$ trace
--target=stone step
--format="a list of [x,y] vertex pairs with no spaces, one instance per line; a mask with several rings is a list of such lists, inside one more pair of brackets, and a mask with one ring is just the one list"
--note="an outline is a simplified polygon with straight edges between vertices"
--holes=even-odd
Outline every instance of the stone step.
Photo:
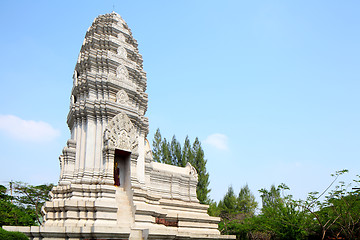
[[118,209],[117,214],[117,219],[118,217],[117,223],[123,227],[131,227],[131,224],[133,221],[132,213],[130,203],[128,199],[127,193],[125,192],[123,188],[119,187],[116,190],[116,201]]

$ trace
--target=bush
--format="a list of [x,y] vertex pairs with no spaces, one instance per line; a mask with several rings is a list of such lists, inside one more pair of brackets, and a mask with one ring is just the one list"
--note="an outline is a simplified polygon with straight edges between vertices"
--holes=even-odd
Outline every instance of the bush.
[[29,239],[25,234],[18,232],[10,232],[5,230],[1,228],[0,229],[0,240],[29,240]]

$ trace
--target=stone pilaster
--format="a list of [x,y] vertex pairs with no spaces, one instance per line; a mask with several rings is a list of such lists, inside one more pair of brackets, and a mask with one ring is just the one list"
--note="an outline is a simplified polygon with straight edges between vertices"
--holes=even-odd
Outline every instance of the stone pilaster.
[[104,157],[105,161],[104,166],[104,176],[102,182],[104,184],[110,185],[114,185],[114,179],[113,172],[114,166],[115,148],[109,146],[105,146],[104,149]]

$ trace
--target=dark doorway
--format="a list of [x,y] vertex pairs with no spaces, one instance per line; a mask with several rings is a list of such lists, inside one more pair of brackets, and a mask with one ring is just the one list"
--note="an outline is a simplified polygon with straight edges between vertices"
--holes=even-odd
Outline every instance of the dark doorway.
[[124,151],[122,150],[117,149],[115,150],[114,165],[114,185],[117,186],[125,187],[128,183],[128,179],[130,179],[130,158],[131,152]]

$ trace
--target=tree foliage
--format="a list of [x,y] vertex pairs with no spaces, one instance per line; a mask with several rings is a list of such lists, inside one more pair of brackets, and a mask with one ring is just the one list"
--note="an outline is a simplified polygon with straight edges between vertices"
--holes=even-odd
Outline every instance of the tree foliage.
[[5,230],[1,228],[0,229],[0,240],[26,240],[30,239],[24,234],[19,232],[10,232]]
[[15,198],[11,196],[6,193],[7,189],[4,185],[0,185],[0,226],[7,225],[12,225],[25,226],[36,225],[36,216],[33,210],[34,209],[28,208],[30,207],[19,206],[13,203],[14,201],[15,203]]
[[35,186],[20,182],[15,182],[14,185],[13,183],[16,196],[15,199],[18,206],[21,206],[25,208],[29,208],[33,210],[36,216],[36,220],[39,225],[42,223],[42,218],[41,209],[45,202],[49,200],[50,200],[49,192],[50,192],[54,185],[52,184],[47,184],[39,185]]
[[243,213],[253,215],[255,212],[258,205],[258,204],[255,199],[255,197],[252,193],[250,189],[247,184],[243,187],[242,187],[238,195],[237,201],[238,207],[238,211]]
[[45,201],[49,200],[49,193],[53,186],[52,184],[47,184],[35,186],[30,185],[20,182],[10,183],[14,194],[12,196],[7,194],[7,187],[0,185],[0,225],[10,225],[25,226],[40,225],[42,221],[41,209]]
[[265,231],[269,233],[277,239],[307,239],[312,231],[313,221],[311,215],[307,212],[293,199],[291,195],[285,195],[281,196],[281,192],[289,189],[284,183],[276,187],[271,185],[270,190],[262,189],[260,190],[263,201],[263,207],[260,214],[257,216],[259,225],[258,231]]
[[214,216],[219,216],[222,220],[219,225],[219,229],[222,234],[227,234],[236,235],[240,238],[246,238],[248,232],[250,231],[248,221],[250,219],[254,216],[257,207],[257,203],[254,196],[250,190],[247,184],[241,188],[238,195],[236,195],[231,185],[222,200],[217,204],[210,205],[210,209],[209,213]]
[[206,165],[207,161],[205,158],[204,152],[201,146],[201,144],[198,138],[196,137],[191,150],[190,151],[193,157],[190,159],[192,166],[194,166],[197,171],[198,175],[197,192],[197,198],[199,199],[200,203],[209,203],[210,199],[209,198],[209,191],[210,193],[209,185],[210,181],[209,180],[209,174],[206,169]]
[[[317,192],[313,192],[309,193],[308,197],[305,201],[301,201],[302,206],[304,206],[307,211],[310,212],[315,219],[317,224],[319,239],[324,239],[333,237],[336,239],[340,238],[347,239],[360,239],[360,188],[352,188],[352,184],[359,185],[360,181],[360,176],[357,174],[358,179],[353,180],[353,183],[346,184],[346,183],[340,180],[333,190],[327,191],[341,175],[345,174],[349,171],[347,170],[336,171],[333,175],[334,180],[327,189],[320,194]],[[318,200],[325,194],[325,201]]]
[[200,203],[206,204],[210,204],[209,191],[210,193],[209,184],[209,174],[206,169],[206,165],[207,161],[205,158],[203,150],[200,141],[196,137],[192,145],[187,135],[185,139],[183,146],[178,142],[175,135],[172,138],[170,142],[165,138],[162,137],[159,129],[156,130],[153,141],[153,149],[152,149],[154,161],[177,166],[185,167],[188,161],[197,171],[198,175],[197,193],[197,197]]
[[[338,171],[333,175],[335,179],[322,193],[316,192],[309,193],[307,200],[295,200],[292,195],[286,193],[290,190],[284,183],[277,186],[273,185],[268,189],[263,188],[259,190],[262,200],[262,207],[259,213],[255,214],[254,206],[256,207],[249,188],[245,186],[241,189],[237,197],[232,187],[230,187],[224,197],[219,203],[213,202],[210,205],[210,213],[215,216],[221,216],[221,221],[219,224],[219,228],[222,233],[236,235],[238,239],[271,239],[282,240],[293,239],[297,240],[308,239],[341,239],[360,240],[360,192],[359,188],[352,188],[354,183],[359,186],[360,180],[353,180],[352,184],[347,184],[341,181],[337,181],[338,177],[348,172],[347,170]],[[333,187],[336,181],[337,185]]]

